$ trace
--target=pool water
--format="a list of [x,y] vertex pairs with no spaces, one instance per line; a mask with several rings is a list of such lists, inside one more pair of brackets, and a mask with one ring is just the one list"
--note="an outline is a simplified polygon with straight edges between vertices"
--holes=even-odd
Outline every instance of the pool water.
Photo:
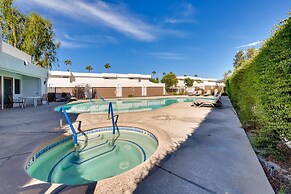
[[[184,102],[192,102],[203,99],[207,99],[205,98],[200,98],[188,97],[180,98],[182,97],[178,97],[176,98],[171,98],[149,99],[139,99],[131,100],[133,99],[111,101],[113,106],[114,112],[132,112],[139,111],[152,110],[168,106],[175,103]],[[59,111],[61,107],[65,108],[67,113],[107,113],[108,109],[108,102],[104,102],[100,100],[94,100],[96,101],[83,102],[71,104],[62,105],[55,108],[56,111]],[[206,98],[209,99],[213,99],[211,98]]]
[[126,127],[119,127],[120,135],[112,146],[112,128],[107,128],[100,128],[85,132],[86,135],[78,134],[78,140],[79,148],[78,152],[75,152],[72,137],[67,137],[51,144],[47,146],[34,155],[26,167],[26,169],[29,175],[35,178],[46,182],[68,184],[68,185],[85,184],[114,176],[129,170],[140,164],[149,158],[154,152],[157,149],[158,143],[157,139],[150,133],[142,129]]

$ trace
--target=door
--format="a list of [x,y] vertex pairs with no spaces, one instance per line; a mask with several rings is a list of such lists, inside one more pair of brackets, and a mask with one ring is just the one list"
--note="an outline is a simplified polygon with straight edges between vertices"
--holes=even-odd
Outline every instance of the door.
[[5,103],[4,107],[9,104],[9,100],[8,96],[11,95],[11,96],[13,95],[12,90],[12,78],[4,78],[4,105]]

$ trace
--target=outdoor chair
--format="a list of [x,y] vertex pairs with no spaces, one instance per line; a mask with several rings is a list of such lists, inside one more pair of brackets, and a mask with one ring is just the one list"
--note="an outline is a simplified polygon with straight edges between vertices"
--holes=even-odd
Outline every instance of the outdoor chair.
[[23,109],[24,105],[24,100],[19,98],[15,99],[12,99],[14,98],[10,95],[8,95],[8,98],[9,102],[7,106],[5,107],[8,108],[12,108],[14,104],[14,103],[18,103],[20,108],[21,106]]
[[196,91],[195,95],[198,96],[202,95],[202,90],[197,90],[199,91]]
[[47,104],[49,104],[48,98],[48,94],[43,94],[42,97],[37,100],[37,104],[42,105],[43,105],[43,101],[46,101]]
[[218,107],[222,106],[222,102],[220,100],[220,96],[219,96],[214,99],[216,100],[212,100],[208,99],[210,100],[207,99],[193,102],[194,103],[190,106],[200,107],[205,106]]
[[192,92],[188,92],[188,96],[194,96],[195,92],[196,91]]
[[71,102],[72,101],[77,101],[77,98],[72,96],[70,93],[67,93],[67,101]]
[[62,96],[62,94],[60,93],[55,93],[55,101],[57,102],[61,102]]
[[207,90],[204,94],[203,96],[210,96],[211,94],[211,90]]

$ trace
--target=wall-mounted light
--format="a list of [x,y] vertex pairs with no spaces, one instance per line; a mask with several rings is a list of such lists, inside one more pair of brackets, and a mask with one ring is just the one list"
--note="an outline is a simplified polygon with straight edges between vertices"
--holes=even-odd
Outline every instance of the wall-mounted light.
[[27,61],[24,61],[24,62],[25,67],[28,63]]

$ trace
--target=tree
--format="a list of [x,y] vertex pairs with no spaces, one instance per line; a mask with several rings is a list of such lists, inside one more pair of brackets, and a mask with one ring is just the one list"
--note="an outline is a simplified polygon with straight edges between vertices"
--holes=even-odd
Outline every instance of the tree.
[[51,67],[53,63],[57,62],[56,51],[60,46],[59,42],[55,43],[54,41],[55,35],[53,31],[52,23],[34,12],[28,15],[24,15],[19,12],[16,8],[12,7],[13,0],[0,0],[0,23],[3,30],[4,37],[4,41],[27,53],[32,56],[32,62],[42,67]]
[[234,59],[233,60],[234,67],[237,68],[242,65],[242,64],[245,60],[244,56],[244,52],[245,51],[241,50],[237,52]]
[[56,55],[56,51],[59,47],[61,43],[54,43],[54,39],[55,35],[53,31],[52,23],[39,15],[35,13],[31,13],[27,18],[25,25],[24,40],[21,46],[21,50],[28,53],[32,56],[32,61],[36,64],[42,67],[52,67],[52,64],[57,61]]
[[152,71],[152,72],[153,78],[156,73],[156,71]]
[[149,78],[149,81],[155,83],[159,83],[159,78]]
[[194,80],[190,78],[186,78],[184,81],[185,85],[188,87],[192,87],[194,82]]
[[197,73],[196,75],[195,73],[194,77],[198,77]]
[[164,73],[161,75],[165,76],[166,74],[166,72],[162,72]]
[[85,69],[88,70],[89,74],[93,69],[93,67],[89,65],[87,65]]
[[246,52],[246,60],[248,60],[255,56],[257,54],[257,50],[254,48],[248,48]]
[[70,71],[70,66],[72,65],[72,61],[68,59],[64,61],[64,62],[67,67],[67,71]]
[[177,77],[176,76],[173,72],[171,72],[168,74],[163,76],[162,80],[161,81],[161,82],[166,84],[165,85],[167,91],[172,87],[177,85],[178,81]]
[[107,62],[104,66],[106,69],[108,74],[110,68],[111,68],[110,64],[108,63]]
[[257,50],[254,48],[249,48],[246,50],[241,50],[237,52],[233,61],[233,62],[235,69],[239,67],[245,62],[248,60],[249,60],[257,54]]
[[19,49],[23,40],[23,34],[25,26],[25,16],[18,11],[17,8],[13,7],[12,8],[13,0],[0,0],[0,24],[2,28],[3,32],[4,41],[10,44]]
[[223,78],[224,76],[224,82],[231,74],[232,72],[233,71],[229,70],[225,73],[224,72]]

